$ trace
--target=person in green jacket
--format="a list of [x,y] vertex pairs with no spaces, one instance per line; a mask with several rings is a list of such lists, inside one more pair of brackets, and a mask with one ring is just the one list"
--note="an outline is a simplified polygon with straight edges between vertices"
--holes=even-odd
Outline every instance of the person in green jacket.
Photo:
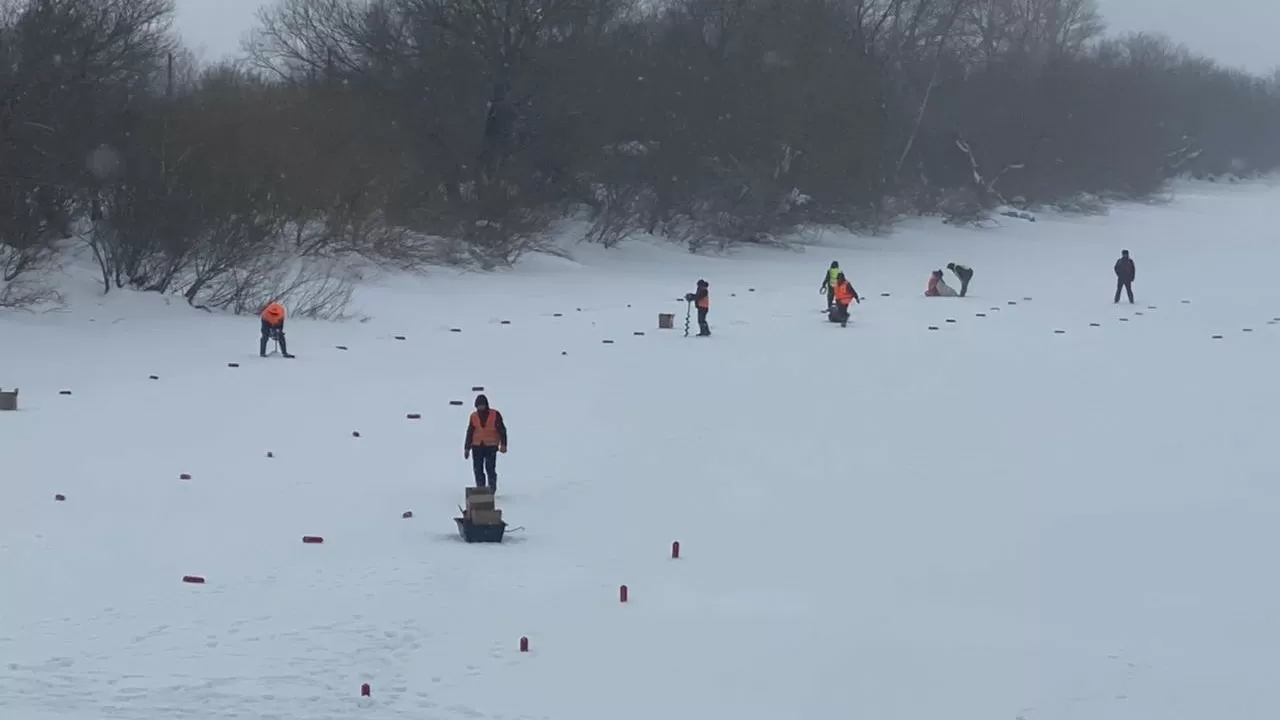
[[954,262],[948,263],[947,268],[956,275],[960,283],[959,296],[966,297],[968,287],[974,275],[974,271],[968,267]]
[[833,307],[835,295],[835,289],[838,283],[838,279],[842,272],[837,261],[833,261],[824,276],[823,284],[820,287],[820,293],[825,291],[827,298],[827,307],[828,311]]

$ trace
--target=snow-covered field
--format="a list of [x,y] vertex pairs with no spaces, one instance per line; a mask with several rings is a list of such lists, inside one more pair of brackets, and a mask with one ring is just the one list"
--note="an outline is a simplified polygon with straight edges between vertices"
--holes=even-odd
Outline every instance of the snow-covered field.
[[[1280,540],[1280,494],[1275,469],[1280,243],[1274,228],[1280,187],[1183,185],[1173,206],[1117,208],[1108,218],[1051,218],[979,232],[917,221],[888,238],[825,237],[835,247],[710,259],[642,243],[610,253],[585,249],[577,262],[537,258],[511,273],[390,282],[360,295],[368,323],[288,323],[292,361],[256,357],[257,319],[210,316],[148,295],[81,296],[66,313],[0,316],[0,388],[21,387],[21,411],[0,416],[0,715],[11,720],[238,718],[324,719],[779,720],[794,718],[901,720],[1231,719],[1280,717],[1273,656],[1280,645],[1280,584],[1273,569]],[[477,384],[510,424],[510,453],[499,458],[500,504],[515,530],[502,546],[463,544],[452,523],[471,473],[460,446]],[[847,329],[825,323],[817,284],[831,259],[839,259],[866,300]],[[954,259],[977,270],[968,299],[922,298],[929,271]],[[683,338],[684,294],[700,276],[711,282],[713,338]],[[1112,264],[1123,247],[1136,258],[1138,306],[1112,306]],[[657,312],[677,312],[676,331],[656,330]]]

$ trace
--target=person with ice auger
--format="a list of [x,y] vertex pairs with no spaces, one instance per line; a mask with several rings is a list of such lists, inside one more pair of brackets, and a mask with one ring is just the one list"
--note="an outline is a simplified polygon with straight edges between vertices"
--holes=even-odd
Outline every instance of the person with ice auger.
[[497,453],[507,453],[508,433],[502,414],[495,409],[490,408],[486,395],[480,394],[475,401],[475,411],[470,415],[464,442],[464,459],[470,458],[473,463],[473,469],[476,487],[483,488],[487,486],[491,491],[496,492],[497,475],[496,470]]
[[832,289],[833,303],[828,312],[828,317],[831,322],[839,322],[842,327],[846,327],[850,316],[849,307],[852,303],[860,303],[860,298],[851,284],[842,272],[838,272]]
[[833,261],[824,275],[823,282],[819,289],[820,294],[825,292],[827,297],[827,306],[829,312],[833,306],[835,295],[835,289],[838,278],[842,272],[837,261]]
[[707,319],[710,304],[709,293],[709,284],[704,278],[697,281],[696,292],[686,294],[685,299],[696,307],[698,312],[697,316],[699,328],[698,336],[703,337],[712,335]]
[[276,341],[282,357],[287,358],[295,357],[288,353],[284,330],[284,325],[286,313],[285,308],[280,303],[273,301],[261,313],[260,357],[267,357],[267,345],[270,339]]

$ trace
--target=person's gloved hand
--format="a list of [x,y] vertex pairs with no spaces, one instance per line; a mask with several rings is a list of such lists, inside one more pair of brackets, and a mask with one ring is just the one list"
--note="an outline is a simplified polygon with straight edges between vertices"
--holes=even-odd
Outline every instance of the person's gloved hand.
[[468,449],[464,449],[464,459],[469,459],[470,455],[470,450]]
[[694,301],[696,297],[694,293],[687,293],[685,296],[685,301],[690,302]]
[[499,452],[504,454],[507,453],[507,446],[504,444],[499,446]]

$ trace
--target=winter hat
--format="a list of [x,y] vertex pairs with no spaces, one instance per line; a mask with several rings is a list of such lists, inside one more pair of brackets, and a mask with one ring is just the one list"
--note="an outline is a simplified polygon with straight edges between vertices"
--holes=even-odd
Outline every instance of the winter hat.
[[832,261],[832,262],[830,266],[832,269],[840,268],[839,267],[838,261]]
[[699,279],[697,283],[698,287],[705,287],[709,286],[709,283],[704,279]]
[[955,266],[956,267],[954,262],[950,263],[948,263],[946,267],[951,270],[955,270]]
[[477,409],[489,407],[489,402],[485,394],[481,394],[476,397],[475,402],[475,406]]

